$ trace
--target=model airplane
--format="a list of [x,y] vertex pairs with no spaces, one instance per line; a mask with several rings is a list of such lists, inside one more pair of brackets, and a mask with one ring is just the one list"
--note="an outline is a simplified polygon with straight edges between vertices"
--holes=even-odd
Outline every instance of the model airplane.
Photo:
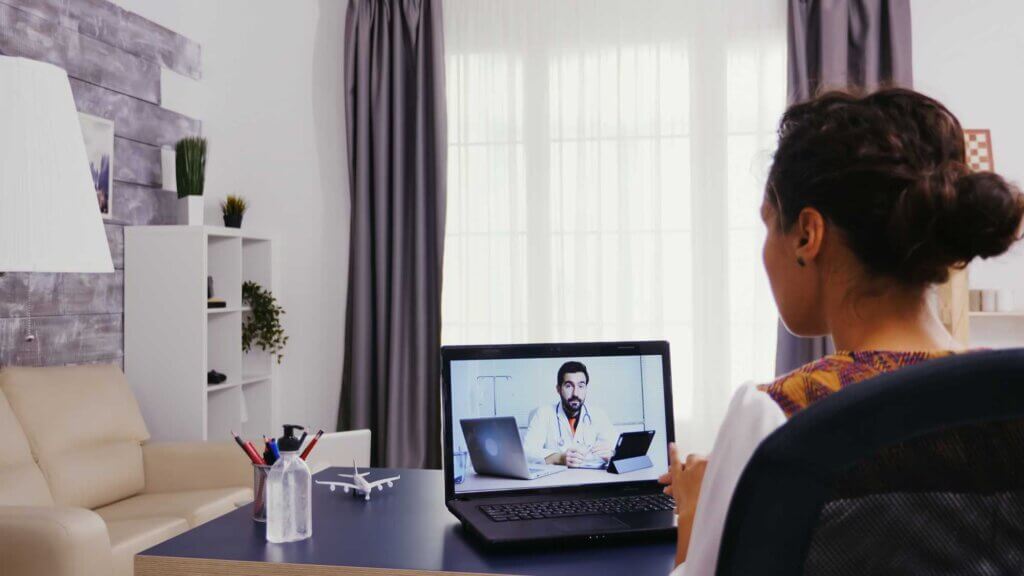
[[365,496],[365,500],[370,500],[370,496],[374,488],[383,491],[385,483],[390,488],[394,486],[394,482],[401,478],[398,476],[368,482],[365,478],[370,472],[360,474],[354,462],[353,463],[354,475],[342,474],[337,475],[346,478],[352,478],[352,482],[330,481],[318,481],[315,483],[329,486],[332,492],[341,486],[346,494],[352,489],[356,494],[361,494]]

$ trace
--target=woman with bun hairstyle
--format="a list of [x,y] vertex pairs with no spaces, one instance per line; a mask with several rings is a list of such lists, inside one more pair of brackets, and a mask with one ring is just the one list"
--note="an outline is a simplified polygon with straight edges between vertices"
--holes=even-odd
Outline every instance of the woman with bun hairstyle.
[[718,548],[731,497],[744,466],[761,441],[794,414],[827,395],[877,375],[961,351],[927,302],[931,287],[948,279],[950,268],[962,268],[975,258],[1001,255],[1020,237],[1024,198],[1019,189],[992,172],[972,172],[965,162],[964,136],[957,118],[938,101],[910,90],[888,89],[864,96],[832,92],[788,108],[780,123],[778,144],[760,212],[767,231],[762,257],[780,315],[788,330],[799,336],[831,336],[838,352],[801,367],[768,384],[743,386],[734,396],[709,458],[690,456],[680,463],[673,446],[670,471],[660,479],[677,503],[679,533],[676,574],[709,575],[715,572]]

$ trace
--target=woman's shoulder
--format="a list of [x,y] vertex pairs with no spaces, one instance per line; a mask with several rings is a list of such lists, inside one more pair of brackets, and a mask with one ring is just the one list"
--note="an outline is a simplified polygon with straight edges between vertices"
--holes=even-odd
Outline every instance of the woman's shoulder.
[[758,386],[758,390],[768,394],[789,417],[802,409],[848,385],[888,372],[925,361],[950,355],[954,351],[898,351],[872,350],[853,352],[844,351],[829,355],[800,367],[778,378],[771,383]]
[[[835,353],[811,362],[777,378],[770,383],[758,385],[757,390],[767,394],[782,410],[789,417],[816,401],[841,389],[844,385],[868,376],[860,373],[866,368],[849,353]],[[865,369],[869,372],[875,372],[869,368]]]

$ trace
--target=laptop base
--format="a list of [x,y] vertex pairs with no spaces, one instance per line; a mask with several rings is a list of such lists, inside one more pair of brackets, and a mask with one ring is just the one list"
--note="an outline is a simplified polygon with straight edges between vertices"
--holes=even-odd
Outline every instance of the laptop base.
[[[565,542],[582,543],[596,543],[638,540],[664,539],[669,540],[676,537],[676,514],[672,511],[644,512],[633,512],[618,514],[603,514],[526,520],[514,522],[494,522],[480,508],[486,505],[515,504],[565,499],[573,496],[549,494],[541,496],[512,496],[504,498],[474,498],[470,500],[452,500],[447,503],[449,511],[458,518],[466,529],[486,547],[511,548],[523,545],[561,547]],[[606,494],[610,498],[623,494],[619,492]],[[588,497],[601,497],[595,493]]]

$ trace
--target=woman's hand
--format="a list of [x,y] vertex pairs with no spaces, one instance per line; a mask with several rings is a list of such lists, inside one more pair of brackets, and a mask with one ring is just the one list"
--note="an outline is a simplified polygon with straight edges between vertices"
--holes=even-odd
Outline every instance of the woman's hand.
[[685,464],[679,461],[676,448],[673,442],[669,447],[670,460],[668,472],[657,479],[661,484],[665,484],[664,493],[672,496],[675,502],[678,516],[678,538],[676,561],[677,565],[681,563],[686,559],[692,526],[701,486],[707,463],[707,458],[692,454],[686,457]]

